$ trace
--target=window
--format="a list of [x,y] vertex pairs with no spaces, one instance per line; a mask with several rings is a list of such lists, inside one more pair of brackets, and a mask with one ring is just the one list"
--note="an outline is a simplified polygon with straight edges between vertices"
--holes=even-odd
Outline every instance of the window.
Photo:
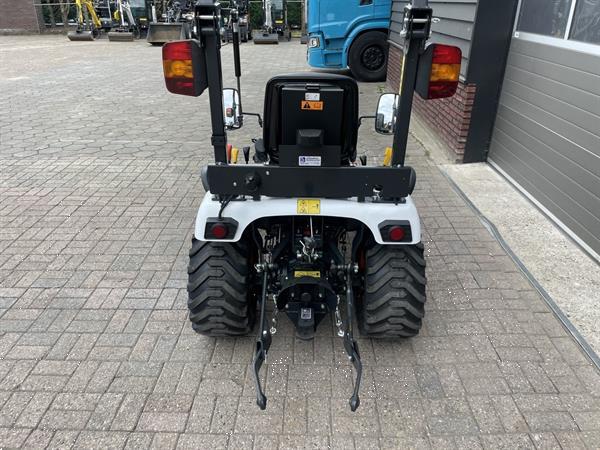
[[551,37],[553,43],[570,48],[584,48],[596,53],[598,48],[594,44],[600,44],[600,0],[521,0],[515,31],[515,37],[520,37],[521,32],[529,39],[540,41]]
[[600,0],[579,0],[577,3],[571,28],[570,39],[590,43],[600,44]]
[[519,15],[517,30],[520,31],[544,35],[553,37],[564,38],[568,21],[571,4],[571,0],[522,0],[521,9]]

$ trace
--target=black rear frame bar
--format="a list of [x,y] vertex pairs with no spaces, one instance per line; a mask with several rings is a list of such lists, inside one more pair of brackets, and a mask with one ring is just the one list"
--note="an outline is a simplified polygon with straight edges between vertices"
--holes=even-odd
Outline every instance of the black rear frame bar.
[[360,202],[366,198],[376,196],[382,199],[397,201],[410,195],[414,189],[416,178],[415,171],[409,167],[294,167],[239,165],[208,165],[203,175],[211,193],[223,196],[250,196],[258,200],[261,196],[290,198],[297,197],[320,198],[342,198],[357,197]]

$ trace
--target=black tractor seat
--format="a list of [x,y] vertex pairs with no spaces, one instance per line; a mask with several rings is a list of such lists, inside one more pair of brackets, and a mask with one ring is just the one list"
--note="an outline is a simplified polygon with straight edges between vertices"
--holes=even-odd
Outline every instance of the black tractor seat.
[[317,166],[332,167],[347,166],[356,160],[357,150],[358,119],[359,101],[358,85],[354,79],[342,75],[308,72],[276,76],[267,83],[265,94],[263,144],[271,164],[286,166]]

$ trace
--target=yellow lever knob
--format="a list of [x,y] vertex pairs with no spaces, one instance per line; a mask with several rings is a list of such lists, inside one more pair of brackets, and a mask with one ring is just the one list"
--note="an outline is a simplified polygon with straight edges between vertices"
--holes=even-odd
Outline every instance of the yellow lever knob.
[[384,155],[384,159],[383,164],[385,166],[390,166],[392,161],[392,156],[393,152],[392,147],[386,147]]

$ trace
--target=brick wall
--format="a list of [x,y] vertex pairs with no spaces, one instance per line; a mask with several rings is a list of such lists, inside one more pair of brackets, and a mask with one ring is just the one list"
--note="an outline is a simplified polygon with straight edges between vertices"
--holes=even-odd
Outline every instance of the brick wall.
[[[453,98],[424,101],[415,93],[413,107],[417,113],[437,134],[442,141],[457,155],[463,155],[469,129],[474,98],[475,98],[476,86],[472,84],[467,85],[461,82],[457,92]],[[387,83],[389,88],[394,92],[399,92],[399,87],[402,59],[402,51],[394,46],[390,46]]]
[[40,31],[33,0],[0,0],[0,33],[11,33],[38,32]]

